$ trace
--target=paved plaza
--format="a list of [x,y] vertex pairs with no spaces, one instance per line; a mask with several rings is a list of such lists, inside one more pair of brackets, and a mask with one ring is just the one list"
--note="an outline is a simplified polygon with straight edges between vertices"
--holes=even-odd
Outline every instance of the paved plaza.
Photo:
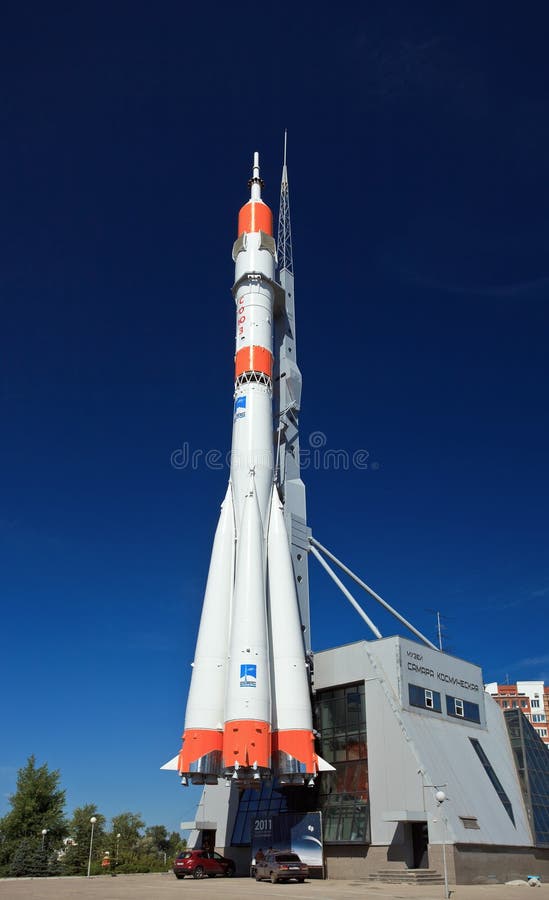
[[[419,886],[371,884],[367,882],[354,880],[309,881],[302,885],[295,883],[273,885],[269,882],[257,883],[249,878],[224,879],[220,878],[197,881],[192,879],[176,880],[171,873],[137,875],[99,876],[90,878],[12,879],[0,880],[0,899],[5,900],[76,900],[80,898],[94,900],[174,900],[183,896],[211,900],[244,900],[248,898],[272,900],[273,896],[287,900],[396,900],[443,900],[444,890],[442,885]],[[481,886],[450,886],[452,900],[526,900],[531,895],[539,900],[549,900],[549,885],[533,888],[526,886],[485,885]]]

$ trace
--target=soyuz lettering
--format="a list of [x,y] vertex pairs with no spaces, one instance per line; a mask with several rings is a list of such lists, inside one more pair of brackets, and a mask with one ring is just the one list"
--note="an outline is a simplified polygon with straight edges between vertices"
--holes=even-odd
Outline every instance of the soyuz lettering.
[[245,332],[243,326],[246,321],[244,302],[243,298],[239,298],[237,302],[238,308],[238,317],[237,321],[238,327],[238,334],[241,335]]

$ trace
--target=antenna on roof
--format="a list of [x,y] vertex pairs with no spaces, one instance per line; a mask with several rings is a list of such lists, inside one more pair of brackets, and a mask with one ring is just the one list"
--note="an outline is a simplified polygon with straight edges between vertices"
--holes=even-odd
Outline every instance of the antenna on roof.
[[449,646],[444,647],[443,645],[446,641],[446,633],[447,629],[442,620],[448,620],[448,616],[442,614],[439,610],[431,609],[427,609],[426,611],[436,614],[437,628],[436,630],[438,649],[443,652],[449,652]]

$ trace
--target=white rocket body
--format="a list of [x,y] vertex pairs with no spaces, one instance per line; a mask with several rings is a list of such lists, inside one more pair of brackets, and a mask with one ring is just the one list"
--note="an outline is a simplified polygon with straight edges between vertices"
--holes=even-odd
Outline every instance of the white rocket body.
[[285,783],[303,783],[304,777],[317,775],[319,759],[314,751],[309,683],[293,569],[282,506],[274,480],[273,461],[273,414],[272,397],[274,281],[276,248],[272,233],[272,214],[261,198],[258,157],[255,153],[250,199],[240,211],[238,237],[234,245],[236,324],[235,382],[230,481],[215,537],[197,644],[178,766],[180,774],[196,783],[212,783],[220,776],[235,778],[244,787],[276,775]]

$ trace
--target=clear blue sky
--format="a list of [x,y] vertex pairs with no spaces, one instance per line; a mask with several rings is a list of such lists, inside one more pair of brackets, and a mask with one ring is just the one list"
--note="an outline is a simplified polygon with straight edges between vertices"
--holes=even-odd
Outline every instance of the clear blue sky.
[[[547,641],[548,559],[549,91],[546,5],[417,3],[379,2],[260,7],[256,4],[10,3],[4,11],[0,44],[2,131],[0,146],[2,345],[0,539],[2,738],[0,746],[0,813],[29,753],[61,771],[69,807],[93,801],[107,817],[127,809],[172,828],[193,815],[195,796],[158,767],[179,750],[190,670],[211,543],[228,472],[173,467],[169,461],[176,448],[229,450],[233,384],[232,244],[254,150],[260,150],[266,199],[277,208],[284,127],[288,128],[300,364],[303,372],[303,446],[320,430],[329,449],[368,450],[374,468],[305,472],[312,531],[431,637],[435,634],[435,609],[444,614],[449,649],[483,666],[486,680],[549,677]],[[311,559],[313,643],[316,650],[368,636],[361,622]],[[399,629],[368,605],[384,635]]]

